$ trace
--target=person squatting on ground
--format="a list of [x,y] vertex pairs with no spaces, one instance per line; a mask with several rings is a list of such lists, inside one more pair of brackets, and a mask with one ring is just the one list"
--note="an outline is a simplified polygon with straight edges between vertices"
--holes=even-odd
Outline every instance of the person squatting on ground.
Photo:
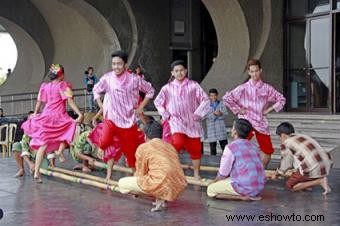
[[143,128],[146,138],[146,143],[140,145],[136,152],[136,171],[134,176],[121,178],[118,183],[120,192],[125,194],[128,193],[143,193],[155,197],[155,202],[151,203],[155,206],[150,211],[159,211],[167,206],[166,201],[175,201],[186,187],[187,183],[177,152],[172,145],[162,140],[162,127],[158,122],[151,120],[145,124]]
[[[268,122],[266,115],[274,110],[277,112],[281,110],[285,104],[286,100],[284,96],[267,83],[263,82],[262,77],[262,67],[260,61],[255,59],[252,59],[247,62],[246,69],[249,75],[249,79],[245,83],[238,86],[231,91],[227,91],[223,98],[224,104],[235,114],[240,118],[247,119],[252,124],[253,130],[249,135],[248,139],[251,139],[255,135],[261,150],[262,150],[261,157],[264,167],[267,167],[274,149],[271,140]],[[274,103],[273,105],[269,106],[270,103]]]
[[245,119],[236,119],[234,122],[231,133],[233,141],[225,147],[221,160],[220,167],[216,179],[207,187],[207,196],[221,199],[244,200],[258,200],[262,198],[258,196],[264,188],[266,181],[266,175],[260,157],[260,151],[257,146],[247,139],[248,136],[252,129],[252,127],[249,121]]
[[[73,99],[73,93],[70,84],[64,81],[64,68],[59,64],[52,64],[48,76],[51,81],[49,82],[44,82],[40,87],[37,102],[34,113],[28,120],[23,123],[22,128],[27,136],[31,137],[30,148],[37,151],[34,178],[38,184],[42,182],[39,170],[45,153],[50,153],[56,150],[59,150],[55,153],[60,156],[60,160],[64,162],[63,152],[64,148],[70,143],[72,142],[77,122],[80,123],[83,116],[79,110]],[[75,121],[67,114],[66,109],[66,101],[74,112],[78,113],[78,117]],[[42,103],[46,103],[41,113],[39,113]]]
[[329,186],[327,177],[332,166],[332,162],[331,155],[322,148],[316,140],[306,135],[296,134],[293,125],[287,122],[283,122],[276,128],[276,134],[280,137],[281,145],[281,162],[280,167],[273,176],[274,179],[279,175],[284,175],[287,170],[291,168],[295,169],[291,176],[288,177],[286,184],[286,188],[292,191],[299,191],[311,188],[315,186],[320,185],[324,190],[323,194],[325,195],[331,192],[331,190]]
[[158,95],[154,101],[155,106],[161,116],[163,121],[167,120],[169,123],[172,136],[172,144],[178,152],[184,148],[189,153],[192,160],[194,171],[194,177],[200,178],[199,169],[200,169],[201,151],[201,144],[200,140],[202,135],[202,128],[200,123],[203,118],[209,111],[209,100],[208,96],[197,82],[189,79],[187,76],[187,71],[185,63],[181,60],[176,60],[171,65],[171,73],[173,80],[170,79],[169,83],[162,87]]

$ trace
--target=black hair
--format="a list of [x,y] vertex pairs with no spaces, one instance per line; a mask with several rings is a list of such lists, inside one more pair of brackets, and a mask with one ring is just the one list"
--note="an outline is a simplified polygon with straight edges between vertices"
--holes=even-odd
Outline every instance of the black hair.
[[176,60],[172,62],[170,66],[172,72],[172,70],[173,70],[175,66],[180,65],[181,65],[185,68],[187,68],[186,63],[182,60]]
[[150,120],[144,125],[143,129],[144,133],[148,139],[158,138],[162,138],[162,134],[163,130],[161,124],[154,120]]
[[34,113],[34,111],[30,110],[27,114],[29,115]]
[[121,50],[116,50],[118,51],[114,51],[111,56],[112,58],[117,57],[121,58],[124,62],[125,63],[127,63],[128,58],[128,54],[125,52]]
[[282,133],[285,134],[289,135],[296,132],[295,131],[295,130],[292,124],[288,122],[283,122],[278,126],[277,126],[276,130],[276,134],[280,136]]
[[217,89],[213,88],[212,87],[209,91],[209,94],[212,94],[210,93],[218,95],[218,93]]
[[248,120],[244,119],[235,119],[234,124],[234,128],[236,131],[239,138],[246,139],[251,131],[252,130],[252,126],[250,122]]
[[[56,73],[54,73],[50,71],[49,72],[48,76],[50,80],[55,80],[58,76],[58,74]],[[64,67],[63,66],[59,64],[60,67],[63,74],[64,74]]]
[[95,69],[91,66],[90,65],[87,69],[88,72],[91,68],[92,71]]

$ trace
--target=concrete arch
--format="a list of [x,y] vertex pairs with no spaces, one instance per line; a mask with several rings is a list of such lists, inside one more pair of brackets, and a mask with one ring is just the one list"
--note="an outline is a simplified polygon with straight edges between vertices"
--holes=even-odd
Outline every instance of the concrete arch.
[[122,0],[122,4],[123,3],[125,7],[130,20],[130,22],[132,33],[132,42],[131,49],[129,53],[128,65],[130,65],[134,58],[136,54],[138,46],[138,32],[136,19],[132,9],[128,0]]
[[17,47],[18,57],[16,66],[11,75],[7,78],[6,82],[2,85],[0,90],[0,94],[5,94],[23,92],[27,92],[36,91],[40,84],[42,79],[41,75],[45,74],[45,62],[43,54],[40,48],[37,43],[29,33],[15,23],[3,17],[0,17],[0,22],[11,35]]
[[49,26],[55,43],[55,49],[53,62],[64,64],[66,79],[72,83],[74,88],[83,88],[83,74],[85,69],[90,65],[94,67],[96,73],[100,75],[110,69],[110,53],[114,50],[120,48],[119,42],[112,28],[96,9],[82,0],[67,1],[49,0],[51,1],[37,0],[32,0],[32,3],[37,7]]
[[[241,8],[237,0],[201,0],[210,14],[215,27],[218,44],[218,53],[217,58],[207,75],[202,82],[201,85],[206,89],[214,87],[220,90],[221,94],[237,85],[245,78],[243,75],[244,65],[249,56],[250,42],[248,29],[245,17]],[[221,83],[221,81],[228,81],[225,83]]]
[[260,39],[253,57],[252,58],[260,59],[263,53],[269,37],[271,29],[272,17],[272,7],[271,0],[263,0],[262,7],[263,7],[262,30]]
[[[103,56],[109,57],[114,50],[121,49],[120,43],[116,33],[112,27],[104,17],[99,11],[89,4],[82,0],[75,0],[71,1],[67,0],[58,0],[61,2],[71,8],[84,18],[91,27],[99,37],[103,46],[102,50]],[[108,59],[104,59],[100,62],[101,64],[97,67],[100,72],[102,67],[105,72],[108,65],[111,66],[110,61],[104,61]]]

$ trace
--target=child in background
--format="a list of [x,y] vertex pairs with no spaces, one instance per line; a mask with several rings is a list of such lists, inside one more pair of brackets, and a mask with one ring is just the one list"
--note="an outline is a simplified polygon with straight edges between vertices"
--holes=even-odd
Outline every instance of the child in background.
[[211,155],[216,155],[217,153],[216,148],[217,144],[217,140],[218,141],[221,147],[223,153],[224,147],[228,144],[226,127],[225,122],[225,118],[228,113],[226,108],[223,103],[218,100],[218,91],[214,88],[213,88],[209,90],[210,105],[210,109],[208,113],[205,117],[207,129],[206,135],[205,137],[208,141],[210,145],[210,149]]

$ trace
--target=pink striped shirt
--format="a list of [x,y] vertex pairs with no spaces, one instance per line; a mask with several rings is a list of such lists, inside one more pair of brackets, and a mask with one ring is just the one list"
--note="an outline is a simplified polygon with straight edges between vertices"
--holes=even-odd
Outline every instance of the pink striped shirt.
[[[238,115],[238,118],[243,118],[248,120],[256,130],[264,134],[270,135],[268,121],[263,112],[268,108],[270,103],[274,103],[272,106],[276,112],[280,111],[283,107],[286,101],[285,97],[270,85],[261,81],[255,82],[251,79],[245,83],[240,85],[231,91],[226,93],[223,98],[224,103],[233,113]],[[238,114],[241,108],[246,110],[246,114]]]
[[117,126],[121,128],[128,128],[132,127],[137,120],[135,110],[138,106],[139,91],[146,93],[146,98],[153,98],[154,93],[154,89],[150,83],[142,79],[134,74],[131,74],[126,71],[119,77],[112,71],[103,75],[97,84],[96,83],[93,89],[94,99],[99,98],[101,93],[105,93],[103,104],[103,113],[104,117],[111,120]]
[[163,120],[169,120],[170,128],[172,134],[177,133],[183,133],[192,138],[201,137],[202,133],[202,128],[200,122],[203,117],[207,114],[209,110],[209,106],[210,102],[208,96],[196,81],[190,80],[187,77],[181,84],[177,79],[163,86],[161,90],[158,95],[154,101],[156,107]]

